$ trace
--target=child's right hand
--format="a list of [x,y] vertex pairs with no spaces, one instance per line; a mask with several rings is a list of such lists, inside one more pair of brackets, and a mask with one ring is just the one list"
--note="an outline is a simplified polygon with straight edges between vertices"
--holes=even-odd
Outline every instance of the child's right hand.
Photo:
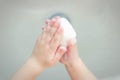
[[69,41],[67,47],[67,51],[66,52],[62,57],[60,61],[62,63],[66,65],[66,66],[70,66],[74,65],[78,62],[80,58],[78,54],[77,44],[77,40],[75,39],[73,39]]

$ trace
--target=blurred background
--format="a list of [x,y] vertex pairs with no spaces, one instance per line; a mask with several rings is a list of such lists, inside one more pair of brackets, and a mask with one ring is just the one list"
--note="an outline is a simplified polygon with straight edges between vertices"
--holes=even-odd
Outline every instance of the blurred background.
[[[120,80],[120,0],[0,0],[0,80],[9,80],[9,79],[21,66],[27,59],[31,54],[35,43],[38,36],[41,32],[41,28],[44,24],[44,21],[52,14],[58,12],[63,12],[68,15],[71,19],[71,21],[76,32],[77,32],[78,46],[79,50],[79,54],[82,59],[87,66],[95,75],[98,79],[103,80]],[[38,80],[70,80],[70,79],[63,65],[59,63],[59,64],[46,70],[36,79]]]

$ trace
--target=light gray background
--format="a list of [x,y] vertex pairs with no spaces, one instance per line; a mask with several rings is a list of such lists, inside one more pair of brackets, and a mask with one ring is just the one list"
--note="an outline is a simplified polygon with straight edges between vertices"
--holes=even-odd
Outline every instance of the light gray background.
[[[44,20],[48,17],[53,13],[60,11],[65,13],[69,15],[72,21],[75,31],[76,29],[79,48],[79,53],[84,62],[93,73],[100,79],[113,76],[120,75],[120,0],[0,0],[0,80],[9,80],[9,79],[12,75],[12,74],[16,72],[29,56],[31,53],[38,35],[41,33],[41,28],[44,24]],[[69,77],[63,65],[59,64],[49,69],[48,69],[43,73],[41,75],[37,80],[69,80]]]

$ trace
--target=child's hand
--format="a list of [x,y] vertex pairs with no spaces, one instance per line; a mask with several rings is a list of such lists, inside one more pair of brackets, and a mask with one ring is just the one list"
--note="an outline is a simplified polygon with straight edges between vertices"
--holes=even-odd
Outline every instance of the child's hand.
[[43,29],[43,31],[41,35],[39,37],[34,48],[32,56],[33,57],[39,62],[40,66],[42,66],[42,68],[44,68],[52,66],[57,63],[65,52],[66,50],[66,48],[60,46],[61,38],[62,38],[63,30],[60,26],[60,23],[58,19],[56,17],[55,19],[49,20],[46,21],[46,25]]
[[76,39],[71,39],[73,40],[69,40],[67,47],[67,51],[66,52],[62,57],[60,61],[62,63],[66,65],[72,65],[76,64],[77,61],[78,63],[79,58],[80,60],[78,53],[77,47],[77,43]]

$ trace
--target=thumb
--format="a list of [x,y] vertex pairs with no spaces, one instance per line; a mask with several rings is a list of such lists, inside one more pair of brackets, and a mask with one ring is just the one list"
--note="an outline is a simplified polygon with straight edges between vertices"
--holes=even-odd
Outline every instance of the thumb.
[[68,41],[68,43],[67,48],[68,52],[72,52],[73,51],[77,48],[77,43],[76,45],[77,41],[75,38]]
[[60,59],[67,50],[66,47],[61,46],[57,49],[54,59],[55,63],[56,62],[60,60]]

